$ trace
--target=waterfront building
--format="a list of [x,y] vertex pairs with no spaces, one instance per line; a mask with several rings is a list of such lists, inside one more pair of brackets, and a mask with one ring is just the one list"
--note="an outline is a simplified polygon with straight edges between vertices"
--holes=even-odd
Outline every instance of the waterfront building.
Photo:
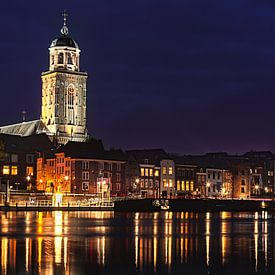
[[149,150],[132,150],[126,151],[127,157],[127,163],[126,174],[127,186],[129,193],[137,195],[141,195],[144,197],[159,197],[160,193],[159,189],[160,187],[160,162],[163,158],[167,158],[168,154],[162,149],[153,149]]
[[232,167],[233,173],[233,190],[232,190],[234,199],[235,198],[244,199],[250,198],[251,194],[251,169],[249,163],[243,161],[241,162],[239,161],[238,163],[234,163],[234,167]]
[[197,195],[201,192],[199,192],[199,187],[197,183],[197,174],[198,168],[196,165],[180,164],[180,163],[176,161],[175,167],[176,171],[175,175],[176,179],[176,186],[177,196],[193,195]]
[[[36,190],[36,161],[38,157],[43,155],[51,150],[53,146],[47,135],[43,134],[37,135],[33,135],[25,137],[21,137],[12,135],[0,134],[0,144],[4,145],[1,147],[3,152],[0,161],[0,176],[1,184],[4,185],[8,184],[12,190]],[[6,186],[2,186],[2,190],[4,190]]]
[[175,174],[175,163],[173,159],[162,159],[160,163],[161,172],[160,175],[160,194],[162,197],[166,197],[170,198],[175,197],[176,193]]
[[229,170],[213,168],[206,168],[206,175],[207,175],[206,179],[206,183],[205,194],[207,197],[224,198],[228,198],[232,197],[232,174]]
[[104,190],[109,191],[112,196],[120,196],[125,195],[126,191],[125,176],[125,169],[126,161],[125,154],[119,150],[104,150],[102,143],[98,141],[93,140],[85,143],[69,142],[56,151],[52,157],[42,158],[44,157],[39,158],[37,162],[37,174],[38,190],[42,190],[48,192],[75,193],[76,194],[83,193],[96,195]]

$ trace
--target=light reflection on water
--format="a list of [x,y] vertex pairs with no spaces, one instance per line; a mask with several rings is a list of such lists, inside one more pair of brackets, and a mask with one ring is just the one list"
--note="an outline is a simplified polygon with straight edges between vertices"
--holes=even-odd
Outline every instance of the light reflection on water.
[[246,213],[232,213],[228,212],[212,213],[198,213],[188,212],[174,213],[170,212],[150,213],[81,212],[80,212],[18,212],[0,213],[1,274],[29,273],[56,274],[90,274],[91,269],[96,274],[196,274],[219,274],[240,271],[244,274],[248,274],[260,272],[273,273],[275,269],[275,261],[274,219],[272,214],[266,212]]

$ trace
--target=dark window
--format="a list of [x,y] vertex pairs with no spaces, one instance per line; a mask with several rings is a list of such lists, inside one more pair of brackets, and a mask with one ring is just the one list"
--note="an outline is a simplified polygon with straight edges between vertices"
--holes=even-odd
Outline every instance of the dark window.
[[59,53],[58,58],[58,64],[63,64],[64,62],[64,57],[63,53]]

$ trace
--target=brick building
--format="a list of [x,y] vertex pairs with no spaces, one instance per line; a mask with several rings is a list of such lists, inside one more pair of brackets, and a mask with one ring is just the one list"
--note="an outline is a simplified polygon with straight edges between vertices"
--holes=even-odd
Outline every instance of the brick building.
[[44,158],[39,158],[37,162],[37,169],[38,189],[49,192],[80,193],[95,194],[100,193],[103,187],[108,189],[112,195],[126,195],[125,172],[126,159],[123,152],[119,150],[104,150],[103,145],[99,142],[94,141],[89,143],[68,142],[65,146],[62,147],[50,157]]

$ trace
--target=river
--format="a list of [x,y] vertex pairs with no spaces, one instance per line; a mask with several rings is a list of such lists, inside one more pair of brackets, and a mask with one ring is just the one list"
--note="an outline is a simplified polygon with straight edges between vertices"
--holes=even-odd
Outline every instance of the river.
[[275,219],[269,212],[237,213],[224,212],[210,213],[180,212],[134,213],[93,212],[16,212],[0,213],[0,232],[1,274],[167,274],[250,274],[273,274],[275,270]]

